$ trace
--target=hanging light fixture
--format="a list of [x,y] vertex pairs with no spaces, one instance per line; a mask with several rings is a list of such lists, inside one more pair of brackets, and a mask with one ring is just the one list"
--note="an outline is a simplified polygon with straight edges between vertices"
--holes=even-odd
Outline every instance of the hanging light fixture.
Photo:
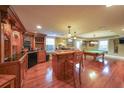
[[69,31],[68,34],[68,38],[72,38],[70,37],[72,36],[70,30],[71,26],[68,26]]
[[77,39],[76,34],[76,32],[74,32],[74,39]]
[[[90,43],[90,44],[97,45],[98,43],[98,41],[94,40],[93,39]],[[96,38],[96,36],[97,35],[93,34],[93,38]]]
[[69,29],[67,37],[70,39],[77,39],[76,34],[76,33],[75,31],[73,37],[70,31],[71,27],[72,26],[68,26],[68,30]]

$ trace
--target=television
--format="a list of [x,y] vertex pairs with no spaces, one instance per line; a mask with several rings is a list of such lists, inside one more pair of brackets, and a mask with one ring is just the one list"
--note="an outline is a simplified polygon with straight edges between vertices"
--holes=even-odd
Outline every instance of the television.
[[119,37],[119,42],[120,44],[124,44],[124,37],[120,38]]

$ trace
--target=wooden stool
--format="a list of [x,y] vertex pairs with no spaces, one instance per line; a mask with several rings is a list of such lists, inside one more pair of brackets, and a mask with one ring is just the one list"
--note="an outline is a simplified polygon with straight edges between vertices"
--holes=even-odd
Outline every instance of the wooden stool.
[[[67,73],[68,74],[72,73],[73,75],[72,74],[73,77],[74,85],[76,88],[76,78],[75,74],[77,73],[76,70],[77,66],[76,68],[76,64],[79,64],[78,71],[79,69],[78,73],[78,76],[80,85],[81,87],[81,69],[83,65],[83,52],[79,51],[77,51],[73,54],[73,58],[69,59],[71,58],[67,58],[66,63],[65,61],[66,68],[68,68],[68,70],[69,71],[64,71],[65,73],[65,77]],[[66,69],[66,70],[67,70],[67,69]]]

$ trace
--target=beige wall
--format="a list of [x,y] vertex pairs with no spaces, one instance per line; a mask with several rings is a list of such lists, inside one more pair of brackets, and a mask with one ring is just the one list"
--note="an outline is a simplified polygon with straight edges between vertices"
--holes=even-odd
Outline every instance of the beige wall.
[[97,50],[98,49],[98,45],[93,46],[89,46],[89,43],[86,48],[88,50]]
[[[83,45],[83,50],[97,50],[98,48],[98,44],[93,46],[89,46],[91,45],[88,43],[85,45]],[[84,39],[84,41],[85,41],[85,40]]]
[[[65,38],[56,38],[55,41],[56,48],[59,44],[64,44],[65,47],[69,47],[71,46],[67,46],[67,39]],[[74,39],[73,43],[75,44],[71,47],[75,47],[76,49],[76,43]],[[76,39],[79,41],[81,40]],[[82,50],[82,45],[81,48]]]
[[[113,39],[109,39],[108,53],[109,54],[115,56],[119,56],[124,57],[124,44],[118,44],[118,53],[114,53],[114,44]],[[94,49],[98,49],[98,45],[97,45],[93,47],[87,46],[86,50],[87,49],[90,50]]]
[[[56,38],[55,41],[56,48],[59,44],[64,44],[66,48],[67,46],[67,42],[65,38]],[[98,49],[98,45],[92,46],[93,47],[89,46],[90,45],[84,46],[82,44],[81,48],[82,50],[86,49],[89,50]],[[76,43],[73,44],[75,44],[74,47],[76,47]],[[78,39],[78,41],[79,41],[79,40]]]
[[55,38],[55,44],[56,48],[59,44],[65,44],[63,45],[67,46],[67,43],[65,38]]
[[124,44],[119,44],[119,55],[124,57]]
[[[109,49],[108,54],[112,55],[121,56],[123,57],[124,55],[124,44],[118,44],[118,53],[114,53],[114,44],[113,39],[109,39],[109,48],[108,46]],[[56,38],[55,41],[56,44],[55,44],[57,48],[58,44],[62,43],[66,45],[64,46],[67,46],[67,43],[65,38]],[[86,47],[82,45],[82,50],[86,49],[89,50],[98,49],[98,45],[93,46],[89,46],[89,43]]]

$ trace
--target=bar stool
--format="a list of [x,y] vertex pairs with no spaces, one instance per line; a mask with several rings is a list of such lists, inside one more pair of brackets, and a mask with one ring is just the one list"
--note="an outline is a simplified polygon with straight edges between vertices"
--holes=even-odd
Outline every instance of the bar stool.
[[[65,63],[66,67],[67,69],[68,67],[68,71],[65,70],[65,75],[68,74],[70,74],[71,72],[73,79],[75,88],[76,86],[76,79],[77,79],[75,75],[76,74],[78,73],[77,77],[78,76],[80,87],[81,85],[81,70],[83,66],[83,52],[79,51],[77,51],[73,54],[73,58],[69,59],[71,58],[67,58]],[[77,72],[76,68],[77,70],[77,66],[75,65],[79,64],[78,67],[78,72]]]

